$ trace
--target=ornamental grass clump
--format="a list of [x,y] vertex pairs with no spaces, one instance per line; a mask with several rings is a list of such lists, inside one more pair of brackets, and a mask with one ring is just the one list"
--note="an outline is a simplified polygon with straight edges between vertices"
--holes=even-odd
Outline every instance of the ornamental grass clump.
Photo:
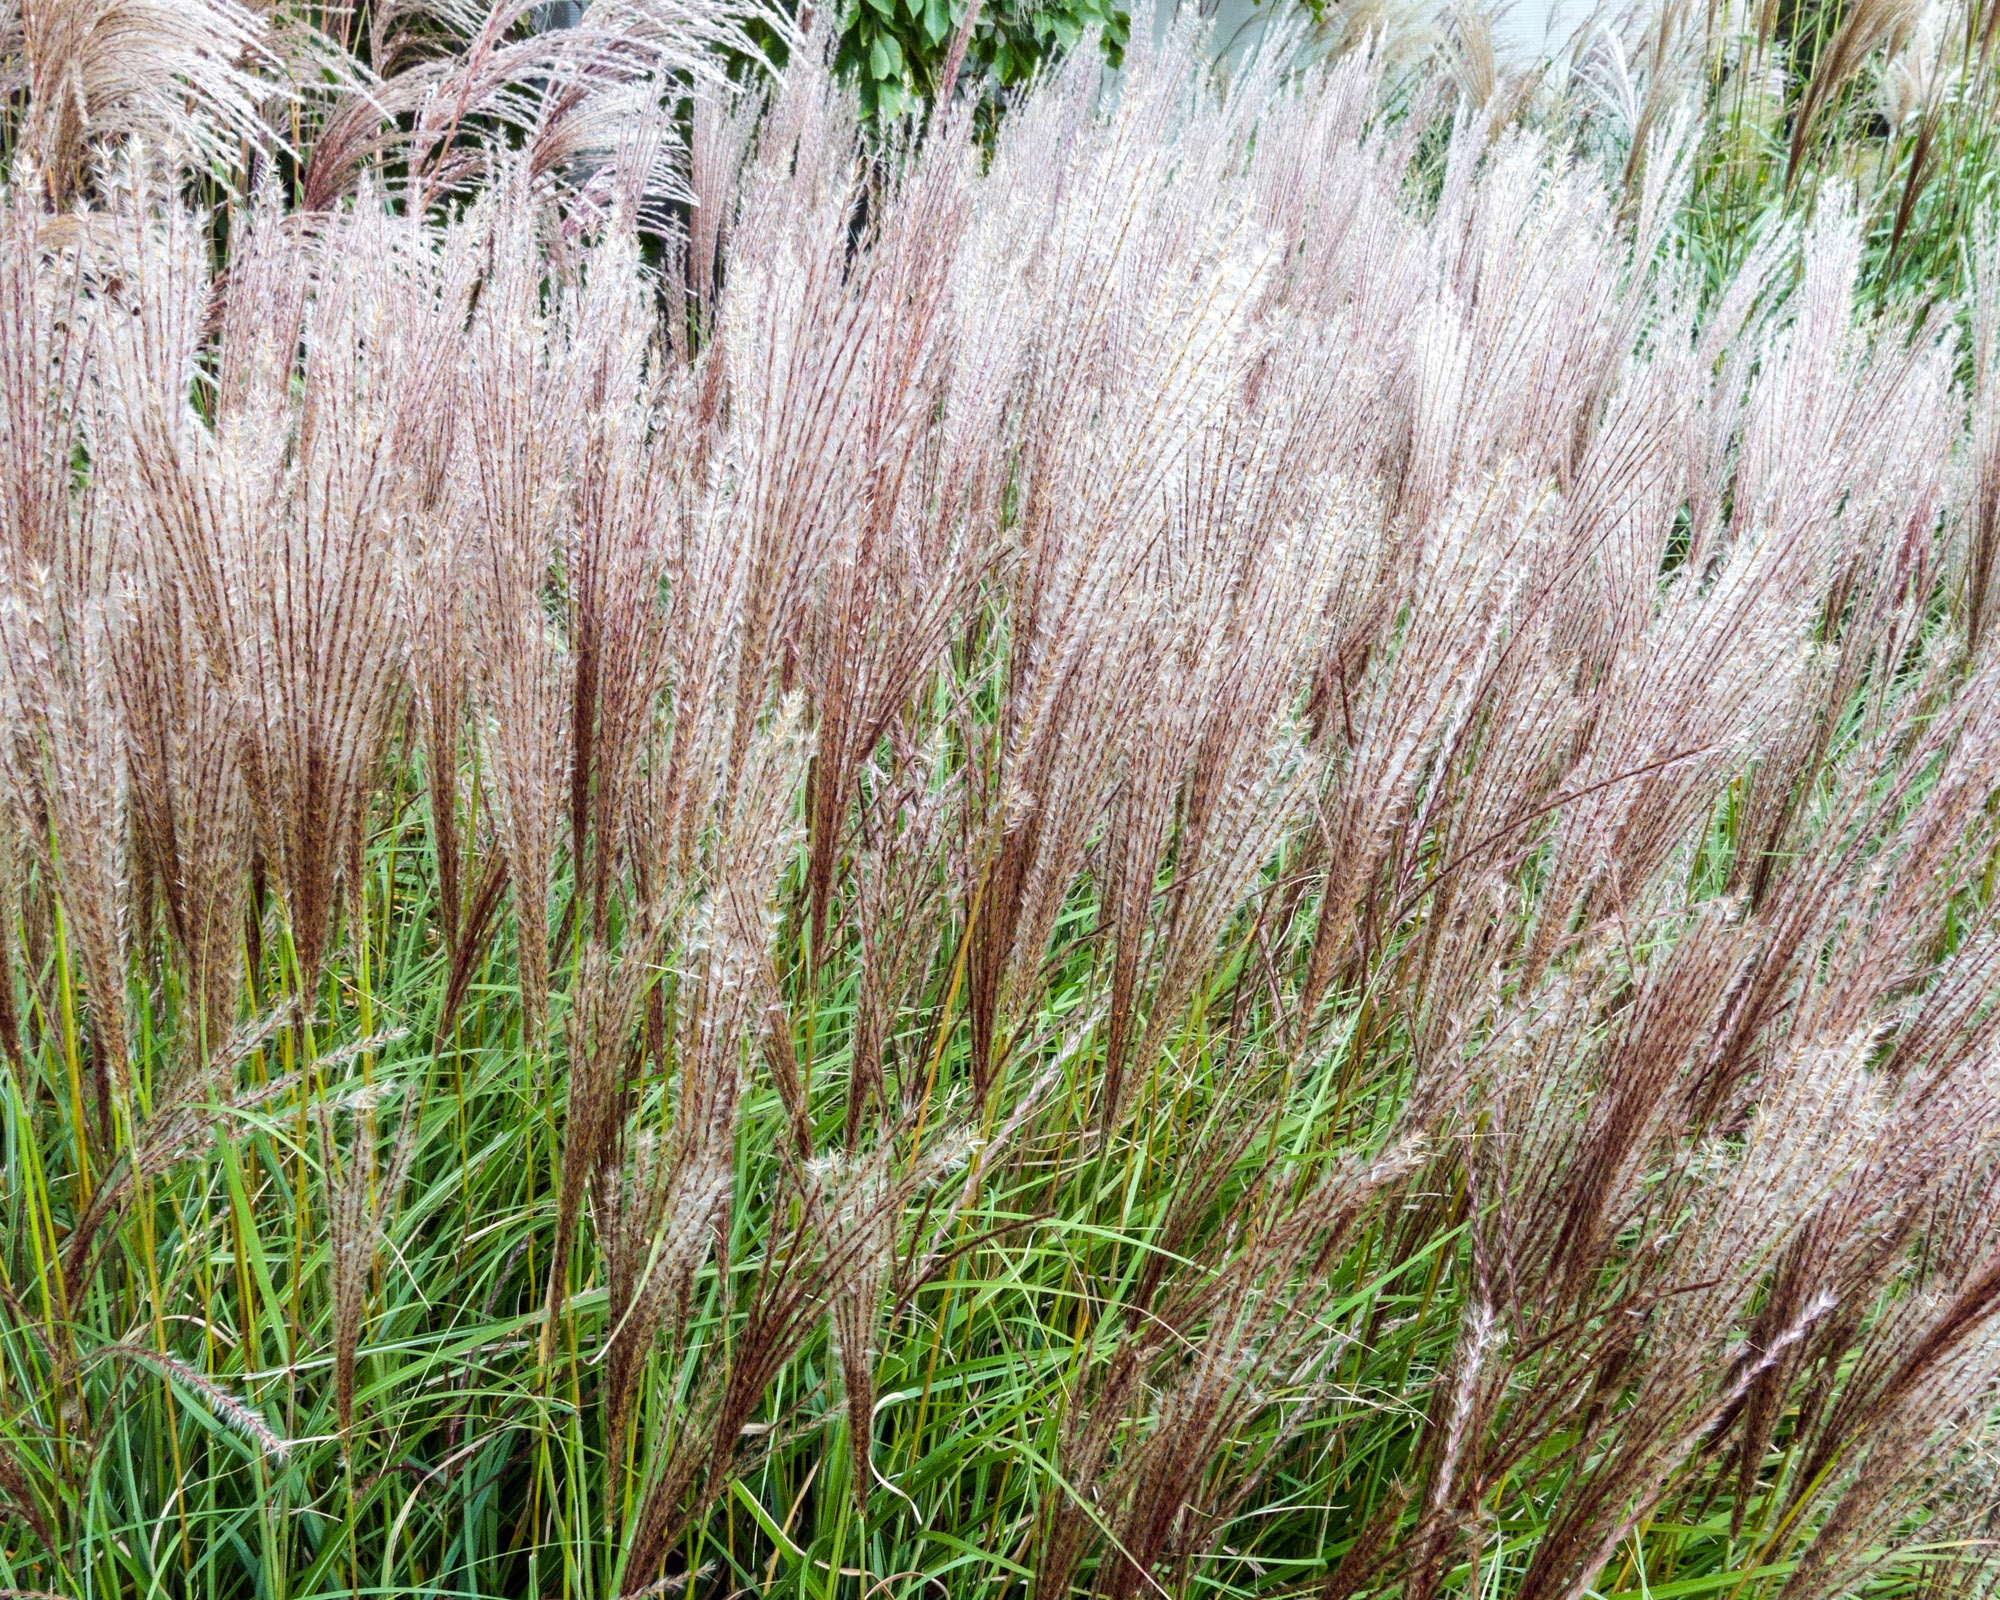
[[[1757,239],[1722,281],[1682,227],[1707,130],[1675,115],[1608,162],[1385,47],[1316,62],[1282,38],[1217,81],[1198,24],[1174,24],[1107,96],[1086,50],[989,119],[958,85],[976,18],[963,15],[935,106],[905,125],[863,119],[820,23],[724,4],[593,3],[566,29],[526,5],[311,11],[53,1],[8,12],[0,302],[0,1591],[52,1594],[1014,1595],[1808,1599],[1991,1586],[1993,1421],[2000,1406],[2000,659],[1994,652],[2000,243],[1979,237],[1968,313],[1864,309],[1865,224],[1837,198]],[[731,72],[775,39],[791,64]]]

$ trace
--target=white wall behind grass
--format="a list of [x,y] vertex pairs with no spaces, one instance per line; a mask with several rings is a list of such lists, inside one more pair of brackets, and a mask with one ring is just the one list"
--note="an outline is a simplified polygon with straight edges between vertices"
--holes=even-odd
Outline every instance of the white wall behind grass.
[[1505,62],[1523,63],[1561,49],[1597,8],[1591,0],[1518,0],[1494,19],[1495,48]]
[[[1588,19],[1594,7],[1594,0],[1505,0],[1493,10],[1493,30],[1496,50],[1503,66],[1521,66],[1564,45],[1572,33]],[[1238,48],[1258,34],[1267,20],[1298,0],[1212,0],[1217,45],[1228,50]],[[1141,0],[1134,7],[1135,27],[1145,4]],[[1164,28],[1164,15],[1171,15],[1170,0],[1158,25]],[[1180,0],[1184,4],[1196,4],[1199,0]]]

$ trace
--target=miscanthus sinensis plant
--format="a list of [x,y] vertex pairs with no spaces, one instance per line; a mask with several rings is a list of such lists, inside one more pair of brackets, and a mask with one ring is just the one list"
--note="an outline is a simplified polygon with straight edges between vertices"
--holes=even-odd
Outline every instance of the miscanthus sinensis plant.
[[219,1],[41,0],[6,11],[8,175],[0,210],[0,1591],[52,1595],[1360,1596],[1825,1600],[1867,1589],[1970,1596],[1990,1582],[2000,1319],[2000,936],[1994,899],[2000,752],[2000,240],[1984,239],[1967,322],[1856,314],[1862,223],[1838,205],[1760,240],[1717,292],[1675,232],[1701,131],[1671,118],[1613,181],[1366,49],[1314,68],[1273,47],[1218,89],[1186,27],[1102,97],[1091,51],[1037,84],[986,142],[952,81],[920,131],[867,134],[812,31],[766,88],[713,66],[770,17],[604,0],[559,35],[456,9],[285,22]]

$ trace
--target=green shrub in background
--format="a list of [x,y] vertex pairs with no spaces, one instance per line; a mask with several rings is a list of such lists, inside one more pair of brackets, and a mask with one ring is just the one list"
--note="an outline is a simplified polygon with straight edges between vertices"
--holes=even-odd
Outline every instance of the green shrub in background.
[[[866,115],[892,117],[934,92],[955,32],[964,15],[966,0],[848,0],[837,57],[837,68],[852,78]],[[967,55],[986,72],[991,88],[1010,89],[1027,81],[1039,67],[1065,54],[1094,29],[1099,31],[1105,60],[1119,66],[1130,31],[1130,12],[1110,0],[990,0],[981,7]]]

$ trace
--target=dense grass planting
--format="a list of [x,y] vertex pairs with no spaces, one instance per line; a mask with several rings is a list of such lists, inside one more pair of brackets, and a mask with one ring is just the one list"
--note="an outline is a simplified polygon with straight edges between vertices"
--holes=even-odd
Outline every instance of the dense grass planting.
[[[63,2],[14,10],[0,217],[0,1593],[69,1596],[1320,1596],[1327,1600],[1828,1600],[1866,1590],[1972,1597],[1991,1582],[2000,1325],[2000,583],[2000,241],[1967,237],[1966,304],[1872,294],[1877,224],[1830,189],[1807,224],[1774,207],[1725,262],[1703,228],[1714,124],[1662,115],[1606,162],[1374,44],[1314,64],[1283,38],[1218,86],[1196,27],[1134,52],[1114,100],[1085,49],[1007,108],[958,90],[973,21],[962,16],[926,120],[865,124],[826,21],[603,0],[555,34],[502,13],[339,14],[352,33],[205,4]],[[792,64],[751,89],[722,70],[776,36]]]

